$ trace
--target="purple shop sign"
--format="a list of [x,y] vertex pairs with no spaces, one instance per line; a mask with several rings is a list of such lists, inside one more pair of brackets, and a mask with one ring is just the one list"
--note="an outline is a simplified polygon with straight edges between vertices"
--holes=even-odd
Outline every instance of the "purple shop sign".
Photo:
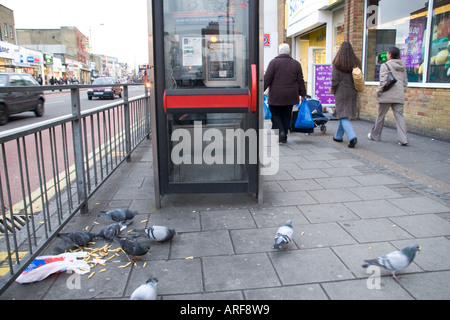
[[314,64],[314,77],[313,82],[314,80],[313,86],[314,92],[313,97],[319,100],[323,106],[335,106],[335,99],[333,94],[330,94],[330,90],[332,81],[332,64]]

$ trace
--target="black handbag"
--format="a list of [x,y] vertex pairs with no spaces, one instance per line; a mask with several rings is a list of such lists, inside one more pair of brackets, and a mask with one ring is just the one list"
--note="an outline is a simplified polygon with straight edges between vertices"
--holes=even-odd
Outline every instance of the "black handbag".
[[397,82],[397,80],[392,73],[392,72],[388,64],[386,62],[386,65],[389,71],[386,84],[385,85],[383,88],[384,93],[385,92],[391,89]]

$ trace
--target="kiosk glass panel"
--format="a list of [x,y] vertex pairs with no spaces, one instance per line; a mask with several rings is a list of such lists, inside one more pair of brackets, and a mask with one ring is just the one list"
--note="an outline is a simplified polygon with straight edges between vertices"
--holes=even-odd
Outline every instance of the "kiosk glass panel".
[[249,65],[248,36],[249,10],[246,1],[239,1],[219,0],[215,1],[205,0],[188,1],[184,0],[164,1],[164,22],[166,74],[166,89],[209,88],[249,88]]

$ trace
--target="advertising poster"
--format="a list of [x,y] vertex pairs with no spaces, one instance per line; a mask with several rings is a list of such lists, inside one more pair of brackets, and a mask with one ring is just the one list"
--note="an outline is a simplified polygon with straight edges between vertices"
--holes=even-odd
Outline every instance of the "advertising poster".
[[314,94],[313,98],[317,99],[321,102],[323,106],[335,106],[335,100],[334,95],[330,93],[330,91],[332,80],[332,64],[314,64]]
[[410,21],[409,31],[409,35],[405,41],[405,45],[401,51],[401,59],[405,61],[406,68],[414,68],[420,66],[422,58],[422,50],[424,38],[424,34],[426,27],[427,21],[427,17],[426,16],[422,17],[419,17]]

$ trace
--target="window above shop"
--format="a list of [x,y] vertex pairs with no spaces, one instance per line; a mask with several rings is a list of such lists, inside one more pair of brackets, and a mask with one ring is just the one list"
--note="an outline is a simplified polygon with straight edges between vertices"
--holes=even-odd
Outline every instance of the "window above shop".
[[449,53],[450,19],[450,0],[431,0],[427,2],[420,0],[402,0],[392,1],[366,0],[365,68],[366,81],[379,81],[379,74],[381,66],[386,60],[387,49],[394,46],[399,48],[401,52],[401,59],[405,62],[409,84],[424,84],[431,83],[446,84],[450,83],[450,57]]

